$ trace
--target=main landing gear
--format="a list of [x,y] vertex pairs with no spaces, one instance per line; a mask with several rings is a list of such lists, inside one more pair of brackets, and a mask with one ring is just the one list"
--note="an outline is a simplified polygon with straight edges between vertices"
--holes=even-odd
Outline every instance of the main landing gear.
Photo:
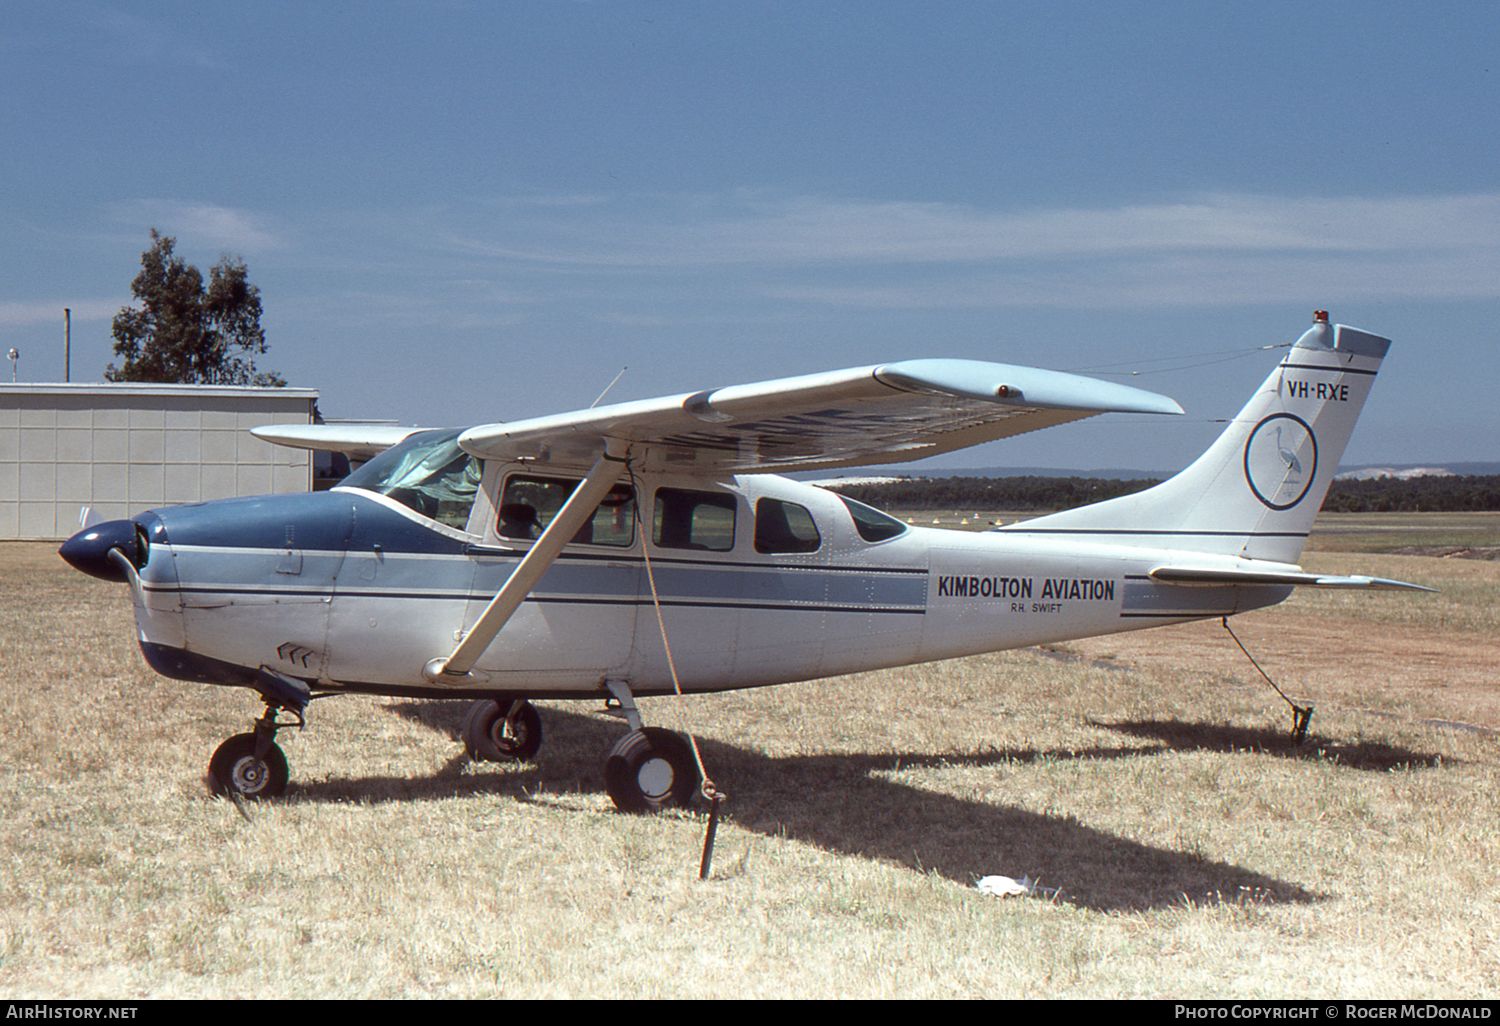
[[606,789],[618,809],[632,813],[647,813],[675,807],[687,807],[699,784],[700,778],[691,746],[677,733],[661,728],[646,727],[630,731],[616,743],[607,757],[604,768]]
[[467,753],[472,760],[487,762],[524,761],[535,756],[541,745],[542,731],[540,719],[534,707],[523,698],[502,703],[494,700],[479,700],[470,705],[464,717],[461,733]]
[[[702,780],[692,746],[680,735],[664,728],[644,727],[629,688],[621,682],[607,682],[611,698],[606,701],[606,711],[625,720],[630,729],[611,749],[604,763],[605,789],[621,812],[646,813],[689,805]],[[208,783],[215,796],[231,795],[251,799],[276,798],[285,793],[290,778],[285,753],[274,743],[277,729],[305,725],[304,713],[313,696],[305,682],[262,668],[254,686],[266,703],[265,711],[255,723],[253,732],[234,735],[218,747],[209,762]],[[476,761],[497,762],[531,759],[541,747],[542,729],[539,714],[525,699],[483,700],[472,703],[463,718],[461,733],[468,756]],[[283,711],[295,718],[289,722],[278,719]]]
[[[701,780],[692,747],[679,735],[666,729],[644,727],[629,688],[618,682],[607,683],[612,699],[606,703],[607,712],[625,719],[631,730],[612,747],[604,763],[605,788],[617,807],[623,812],[644,813],[688,805]],[[471,704],[463,720],[462,735],[469,757],[478,761],[497,762],[528,759],[535,755],[541,743],[541,723],[533,707],[525,699],[506,702],[483,700]]]

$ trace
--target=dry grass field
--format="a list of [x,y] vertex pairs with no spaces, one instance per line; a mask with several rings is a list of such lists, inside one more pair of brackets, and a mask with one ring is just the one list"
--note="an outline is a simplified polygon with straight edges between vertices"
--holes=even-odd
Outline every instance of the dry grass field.
[[[126,590],[75,575],[44,545],[0,545],[0,993],[20,997],[1446,997],[1500,997],[1500,561],[1358,554],[1374,535],[1423,532],[1417,519],[1321,537],[1305,566],[1396,577],[1442,588],[1442,595],[1298,595],[1281,607],[1235,619],[1234,629],[1289,694],[1317,706],[1309,745],[1288,742],[1290,715],[1216,622],[723,696],[643,702],[648,721],[697,733],[711,774],[728,794],[711,880],[697,879],[705,816],[615,814],[599,778],[602,755],[622,727],[590,705],[544,704],[545,746],[534,765],[468,765],[455,738],[464,703],[341,698],[314,703],[306,732],[282,732],[294,780],[287,799],[240,810],[208,796],[201,781],[210,751],[261,711],[251,692],[167,682],[148,671],[134,646]],[[973,885],[988,874],[1033,877],[1043,889],[1030,897],[991,898]]]

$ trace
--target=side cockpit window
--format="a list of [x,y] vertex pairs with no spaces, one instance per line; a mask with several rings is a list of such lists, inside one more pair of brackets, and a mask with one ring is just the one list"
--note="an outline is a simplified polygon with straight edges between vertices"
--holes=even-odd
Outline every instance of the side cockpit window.
[[[539,537],[580,483],[578,479],[512,475],[506,481],[501,500],[496,527],[499,537],[530,541]],[[616,485],[606,494],[593,515],[579,530],[570,543],[629,547],[634,541],[635,491],[627,485]]]
[[754,548],[756,552],[765,554],[780,553],[808,553],[816,551],[820,547],[821,539],[816,525],[809,511],[801,505],[770,498],[762,498],[756,504]]
[[728,552],[734,545],[736,498],[731,494],[664,487],[656,490],[653,533],[653,542],[657,547]]
[[879,542],[895,537],[905,532],[908,528],[902,522],[886,514],[841,495],[839,497],[848,509],[860,536],[866,542]]
[[456,430],[420,432],[378,455],[342,481],[342,487],[358,488],[386,496],[422,515],[457,530],[465,530],[482,475],[483,462],[463,451],[456,442],[460,431]]

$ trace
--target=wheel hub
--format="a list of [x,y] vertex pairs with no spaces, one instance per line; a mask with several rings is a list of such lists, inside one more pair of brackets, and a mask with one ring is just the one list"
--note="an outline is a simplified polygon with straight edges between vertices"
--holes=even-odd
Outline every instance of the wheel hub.
[[646,760],[640,767],[637,773],[637,782],[643,794],[653,800],[662,800],[671,792],[675,779],[675,772],[669,760],[658,757]]
[[267,765],[261,760],[248,756],[236,762],[231,773],[232,786],[238,792],[244,794],[255,794],[265,786],[269,773]]
[[510,755],[520,748],[524,738],[509,719],[503,717],[496,720],[490,732],[491,739],[502,754]]

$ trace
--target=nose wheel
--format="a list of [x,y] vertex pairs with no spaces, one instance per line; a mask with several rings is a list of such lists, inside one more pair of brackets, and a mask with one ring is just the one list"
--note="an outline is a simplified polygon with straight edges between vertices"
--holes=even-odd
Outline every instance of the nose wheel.
[[[220,797],[234,795],[249,799],[267,799],[279,797],[285,793],[289,780],[288,766],[284,753],[274,741],[277,730],[283,726],[305,726],[303,714],[312,696],[306,683],[262,667],[254,686],[266,702],[265,711],[255,723],[253,732],[234,735],[221,744],[210,759],[207,784],[213,794]],[[276,718],[282,709],[296,717],[295,722],[282,723]]]
[[257,734],[243,733],[231,737],[218,747],[210,760],[209,781],[211,791],[217,796],[227,796],[231,792],[248,799],[276,798],[285,793],[289,779],[288,765],[284,754],[277,744],[268,743],[264,751],[258,751]]

